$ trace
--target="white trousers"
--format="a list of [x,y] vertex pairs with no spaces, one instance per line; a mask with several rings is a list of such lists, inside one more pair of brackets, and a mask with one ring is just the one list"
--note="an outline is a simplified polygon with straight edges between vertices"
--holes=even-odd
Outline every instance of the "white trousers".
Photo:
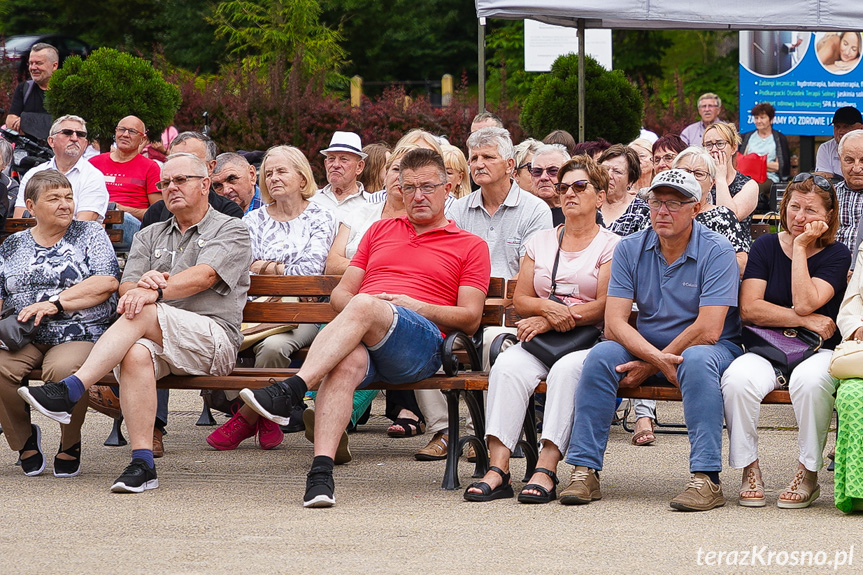
[[[415,390],[415,396],[418,404],[423,413],[427,426],[427,431],[433,434],[448,429],[448,412],[446,398],[440,390]],[[496,327],[486,327],[483,332],[482,361],[482,367],[484,371],[489,371],[490,367],[489,353],[492,342],[496,336],[502,333],[516,334],[516,328]],[[468,414],[466,421],[466,430],[468,434],[473,434],[473,424]]]
[[551,441],[564,455],[568,448],[573,419],[575,392],[581,375],[583,364],[590,350],[583,350],[570,353],[556,362],[550,370],[531,354],[523,349],[520,343],[509,348],[500,355],[490,373],[487,412],[487,435],[498,438],[512,452],[520,437],[529,398],[542,379],[546,379],[547,389],[543,421],[542,440]]
[[[746,353],[732,362],[721,378],[721,388],[730,446],[729,453],[729,466],[736,468],[746,467],[758,458],[758,442],[757,427],[762,399],[776,387],[776,380],[773,368],[769,361],[752,353]],[[789,380],[789,390],[793,408],[799,429],[798,433],[799,461],[810,471],[819,471],[823,463],[823,453],[833,409],[834,395],[838,381],[829,375],[828,368],[832,350],[822,350],[795,367]]]

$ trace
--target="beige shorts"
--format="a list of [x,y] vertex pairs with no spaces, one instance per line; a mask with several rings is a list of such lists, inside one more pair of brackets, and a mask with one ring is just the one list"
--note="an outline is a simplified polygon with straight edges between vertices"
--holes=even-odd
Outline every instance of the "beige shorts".
[[[157,306],[158,320],[162,332],[163,346],[151,340],[143,338],[136,341],[150,350],[157,381],[170,374],[179,375],[209,375],[220,376],[229,375],[236,365],[237,351],[224,329],[211,319],[196,313],[176,308],[159,302]],[[114,375],[121,383],[120,364],[114,368]]]

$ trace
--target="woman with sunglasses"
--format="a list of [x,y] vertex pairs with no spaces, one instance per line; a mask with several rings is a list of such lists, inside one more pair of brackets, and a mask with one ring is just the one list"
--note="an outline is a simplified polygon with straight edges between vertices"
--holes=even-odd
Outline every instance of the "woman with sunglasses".
[[720,206],[725,206],[731,209],[742,224],[746,233],[750,233],[751,215],[757,206],[759,189],[757,183],[750,177],[738,172],[735,166],[735,158],[742,140],[734,125],[725,123],[715,123],[704,132],[702,145],[710,154],[716,163],[717,175],[714,187],[711,191],[715,203]]
[[609,230],[621,236],[626,236],[650,226],[649,209],[644,200],[630,193],[630,189],[639,179],[641,175],[641,162],[639,156],[632,148],[619,144],[614,144],[603,152],[598,159],[598,163],[608,171],[609,181],[606,198],[601,210],[604,224]]
[[533,193],[531,173],[533,155],[539,148],[543,146],[542,142],[532,138],[528,138],[514,147],[515,157],[515,169],[513,178],[520,188]]
[[[516,311],[523,319],[518,322],[517,338],[522,342],[548,331],[567,331],[577,326],[602,324],[613,250],[621,238],[596,223],[596,210],[602,207],[608,182],[608,173],[588,156],[580,154],[564,164],[558,172],[558,190],[565,219],[564,225],[538,232],[528,240],[513,301]],[[471,484],[463,495],[468,501],[487,501],[514,496],[509,469],[509,460],[519,438],[529,397],[543,378],[548,383],[541,441],[542,447],[534,474],[521,491],[518,500],[524,503],[545,503],[556,499],[557,465],[568,447],[573,417],[575,391],[588,350],[571,352],[558,360],[550,369],[528,352],[518,343],[508,348],[497,360],[490,373],[487,413],[487,439],[491,468],[481,481]],[[555,293],[550,292],[554,280]]]
[[[801,172],[787,188],[780,207],[781,232],[762,236],[753,243],[740,291],[740,315],[744,323],[765,327],[788,328],[805,327],[821,336],[823,344],[819,351],[795,367],[787,382],[798,427],[799,460],[791,481],[780,494],[777,504],[779,508],[805,508],[820,495],[816,472],[822,467],[822,455],[832,414],[837,381],[828,374],[828,367],[832,350],[841,339],[835,323],[846,285],[847,272],[851,262],[850,252],[844,244],[835,240],[839,224],[837,197],[832,185],[820,176]],[[757,448],[757,426],[762,398],[779,386],[772,364],[766,359],[753,353],[745,353],[731,364],[722,376],[721,387],[729,439],[729,465],[744,470],[738,504],[750,507],[763,507],[766,501]]]

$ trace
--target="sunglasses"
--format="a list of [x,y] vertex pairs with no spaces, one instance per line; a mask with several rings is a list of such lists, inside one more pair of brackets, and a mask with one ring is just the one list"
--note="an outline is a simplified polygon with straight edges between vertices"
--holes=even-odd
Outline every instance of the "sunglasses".
[[793,178],[792,183],[799,183],[804,182],[811,178],[818,187],[825,191],[829,192],[833,190],[833,187],[827,179],[819,175],[806,172],[802,172]]
[[155,184],[156,188],[161,191],[166,191],[172,182],[175,186],[179,187],[183,186],[188,180],[193,179],[201,179],[206,176],[190,175],[177,175],[169,179],[161,180]]
[[576,181],[569,184],[565,183],[556,183],[554,187],[559,194],[564,194],[568,192],[570,188],[576,193],[581,193],[587,190],[588,185],[590,185],[590,182],[586,180],[579,180],[581,181]]
[[531,170],[531,162],[527,162],[522,164],[516,168],[516,171],[519,171],[525,168],[527,168],[528,172],[532,171]]
[[550,178],[555,178],[559,172],[560,168],[555,166],[549,166],[551,167],[544,168],[534,167],[530,169],[530,173],[532,177],[537,178],[542,177],[543,173],[547,173]]
[[87,139],[88,135],[86,131],[75,130],[69,129],[61,129],[54,133],[54,135],[59,134],[69,137],[76,135],[80,139]]

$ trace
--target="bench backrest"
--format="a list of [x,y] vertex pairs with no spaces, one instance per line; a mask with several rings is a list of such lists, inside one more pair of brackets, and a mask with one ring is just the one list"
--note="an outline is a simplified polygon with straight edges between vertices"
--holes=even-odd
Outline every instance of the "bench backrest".
[[[123,224],[124,218],[123,212],[119,210],[108,210],[103,221],[106,227],[106,231],[112,243],[116,243],[122,241],[122,228],[113,228],[108,226]],[[36,219],[32,218],[10,218],[6,220],[2,236],[0,242],[10,235],[36,226]]]

